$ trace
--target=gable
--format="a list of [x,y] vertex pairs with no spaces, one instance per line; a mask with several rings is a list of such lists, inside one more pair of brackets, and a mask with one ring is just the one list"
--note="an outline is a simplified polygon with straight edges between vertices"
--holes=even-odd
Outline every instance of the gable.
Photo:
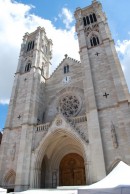
[[66,57],[60,64],[52,74],[48,80],[46,82],[47,85],[53,84],[57,85],[56,84],[60,85],[58,84],[62,83],[64,87],[65,83],[65,81],[64,81],[66,77],[69,77],[71,81],[69,82],[75,82],[79,76],[80,78],[82,77],[81,64],[79,61],[72,59],[68,57]]

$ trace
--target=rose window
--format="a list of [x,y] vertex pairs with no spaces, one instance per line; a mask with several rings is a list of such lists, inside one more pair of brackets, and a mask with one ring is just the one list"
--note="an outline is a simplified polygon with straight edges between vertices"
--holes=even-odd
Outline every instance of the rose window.
[[78,112],[80,107],[80,103],[76,96],[74,95],[67,95],[61,98],[59,103],[60,109],[60,110],[64,116],[68,117],[75,116],[76,116],[76,115]]

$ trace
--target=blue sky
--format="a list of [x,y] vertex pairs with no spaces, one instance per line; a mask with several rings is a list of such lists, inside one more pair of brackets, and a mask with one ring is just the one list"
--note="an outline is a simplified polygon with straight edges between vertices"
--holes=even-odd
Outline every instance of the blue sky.
[[[9,100],[13,83],[14,75],[17,66],[20,47],[24,33],[28,31],[31,32],[36,29],[37,26],[44,26],[46,30],[47,34],[53,41],[53,49],[52,72],[60,62],[66,53],[71,57],[79,59],[78,50],[78,45],[74,30],[74,26],[75,22],[73,17],[73,13],[77,7],[83,7],[87,6],[91,4],[91,0],[25,0],[0,0],[0,5],[1,9],[0,16],[0,48],[1,52],[0,59],[0,121],[0,131],[4,126],[5,120],[7,112]],[[125,0],[121,1],[117,0],[100,0],[103,6],[103,9],[106,13],[111,31],[116,44],[116,46],[125,75],[130,90],[130,80],[129,76],[130,72],[130,67],[129,63],[130,59],[130,21],[129,23],[130,13],[129,9],[130,7],[130,0]],[[68,49],[68,41],[70,45]],[[59,47],[61,48],[59,52]]]

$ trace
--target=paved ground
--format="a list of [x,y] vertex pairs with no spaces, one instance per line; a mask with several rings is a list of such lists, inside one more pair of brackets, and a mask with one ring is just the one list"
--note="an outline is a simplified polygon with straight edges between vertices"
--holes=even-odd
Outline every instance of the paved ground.
[[67,190],[61,189],[35,189],[22,192],[18,193],[19,192],[14,192],[11,194],[130,194],[130,186],[126,187],[119,187],[111,189],[76,189],[78,190],[74,189],[76,190],[66,189]]

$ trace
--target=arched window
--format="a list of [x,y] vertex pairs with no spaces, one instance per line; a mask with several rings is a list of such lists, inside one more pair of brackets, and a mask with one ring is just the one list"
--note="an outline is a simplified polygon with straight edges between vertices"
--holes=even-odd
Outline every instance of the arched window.
[[29,51],[30,47],[30,42],[29,42],[27,47],[27,51]]
[[96,37],[97,44],[99,44],[99,39],[100,38]]
[[91,37],[90,42],[92,47],[93,45],[93,41]]
[[66,72],[66,66],[64,66],[64,75]]
[[33,49],[34,49],[34,41],[30,41],[27,46],[27,51],[29,51]]
[[93,37],[93,43],[95,47],[97,45],[96,38],[97,37]]
[[69,73],[69,65],[67,65],[67,73]]
[[90,23],[90,21],[88,16],[86,18],[88,26]]
[[93,21],[93,17],[94,16],[90,15],[90,19],[91,23],[95,22]]
[[65,65],[67,66],[64,66],[64,74],[69,73],[69,65]]
[[34,40],[32,43],[32,49],[34,49]]
[[29,72],[31,68],[31,63],[29,62],[25,67],[25,72]]
[[84,26],[88,25],[92,23],[97,22],[97,19],[95,13],[91,13],[89,16],[83,17],[83,20]]
[[97,36],[92,36],[90,40],[91,46],[93,46],[91,47],[96,46],[100,44],[99,39]]
[[93,13],[94,22],[97,22],[97,19],[95,13]]
[[4,178],[3,182],[3,186],[7,188],[7,194],[9,192],[13,192],[14,190],[15,184],[16,174],[14,170],[10,170],[6,175]]
[[29,50],[33,49],[32,48],[32,41],[30,42],[30,46]]
[[83,22],[85,27],[87,24],[86,23],[86,19],[87,18],[83,17]]

